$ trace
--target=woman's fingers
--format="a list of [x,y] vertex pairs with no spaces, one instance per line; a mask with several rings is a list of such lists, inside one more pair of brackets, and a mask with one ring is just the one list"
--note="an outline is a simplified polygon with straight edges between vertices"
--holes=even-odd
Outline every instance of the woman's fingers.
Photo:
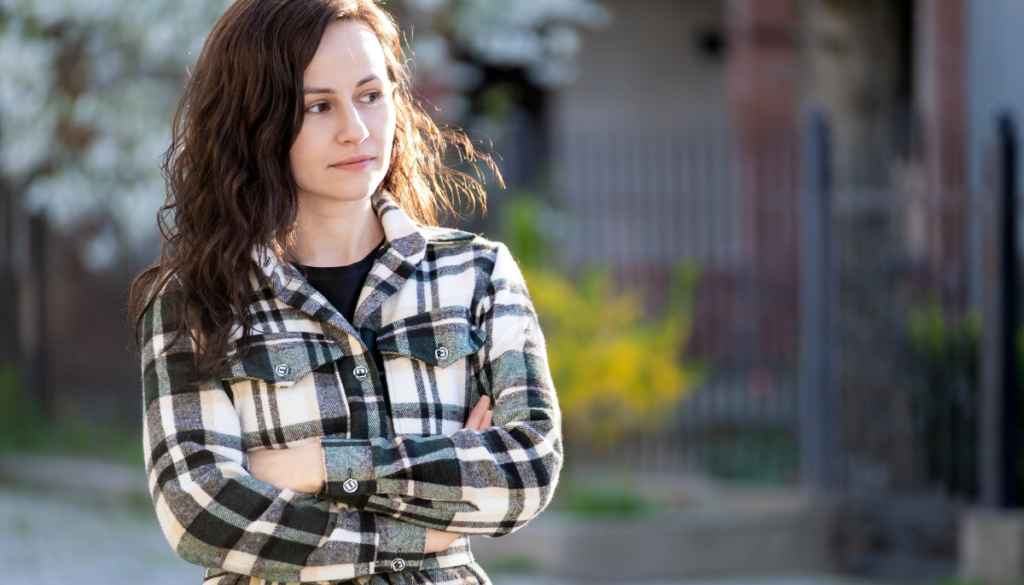
[[321,445],[319,440],[312,443],[285,449],[266,449],[248,453],[250,475],[278,489],[290,489],[297,492],[314,493],[319,490],[326,475]]
[[440,552],[450,547],[460,535],[452,533],[444,532],[429,528],[426,529],[425,550],[425,554]]
[[485,415],[485,419],[482,425],[480,430],[484,430],[492,426],[493,410],[488,410]]
[[490,400],[486,395],[480,398],[477,404],[470,413],[468,417],[464,428],[467,430],[478,431],[487,428],[483,426],[489,409]]

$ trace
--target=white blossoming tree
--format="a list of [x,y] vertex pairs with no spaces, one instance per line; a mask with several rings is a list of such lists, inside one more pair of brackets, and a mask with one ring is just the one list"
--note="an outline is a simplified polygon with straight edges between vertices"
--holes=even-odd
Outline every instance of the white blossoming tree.
[[0,191],[10,203],[28,213],[44,215],[53,227],[64,230],[89,226],[82,250],[85,263],[95,269],[109,267],[129,250],[138,250],[154,239],[155,213],[165,194],[159,171],[159,158],[168,141],[170,115],[186,75],[186,68],[201,48],[202,36],[227,4],[224,0],[180,0],[176,2],[125,0],[0,0]]
[[[73,236],[81,261],[94,272],[151,260],[159,242],[155,215],[166,194],[158,163],[169,141],[171,113],[208,29],[233,0],[0,0],[0,364],[45,352],[47,293],[41,256],[28,252],[42,229]],[[579,42],[574,26],[599,26],[609,18],[607,11],[590,0],[392,0],[383,6],[411,18],[401,24],[428,20],[433,24],[414,49],[424,58],[424,73],[459,70],[450,48],[456,46],[479,63],[523,67],[540,85],[570,78]],[[22,366],[25,375],[45,369],[40,358],[35,365]]]
[[[53,230],[73,236],[85,267],[100,271],[150,258],[156,241],[155,214],[165,195],[158,162],[168,140],[170,115],[187,74],[186,67],[199,51],[203,35],[227,4],[225,0],[179,0],[175,3],[146,0],[0,0],[0,369],[13,362],[20,364],[23,391],[52,413],[54,389],[45,381],[58,357],[48,358],[52,336],[67,332],[49,323],[51,261],[47,233]],[[123,341],[105,354],[123,356]],[[69,284],[66,276],[59,279],[61,287]],[[110,321],[124,318],[111,313]]]
[[418,54],[438,55],[439,35],[444,35],[479,62],[495,66],[520,67],[526,69],[534,82],[542,86],[556,86],[572,80],[576,74],[576,59],[582,46],[578,28],[602,28],[610,22],[611,14],[608,9],[592,0],[404,0],[407,7],[420,22],[432,24],[435,29],[416,39],[414,48]]
[[[83,236],[82,258],[90,268],[106,268],[132,251],[149,248],[156,235],[154,213],[165,194],[157,163],[168,141],[170,115],[190,63],[201,49],[202,37],[231,0],[0,0],[0,197],[13,207],[44,215],[55,229],[91,228]],[[576,26],[598,27],[609,20],[609,11],[590,0],[404,0],[406,11],[432,16],[438,32],[425,35],[414,48],[429,58],[424,70],[452,60],[429,47],[443,33],[482,63],[525,68],[539,85],[553,85],[571,78],[580,44]]]

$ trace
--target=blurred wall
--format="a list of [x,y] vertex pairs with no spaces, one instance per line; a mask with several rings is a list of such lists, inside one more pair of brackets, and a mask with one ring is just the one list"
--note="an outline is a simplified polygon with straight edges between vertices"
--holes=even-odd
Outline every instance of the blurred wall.
[[1024,3],[1019,0],[972,0],[967,10],[968,32],[968,89],[967,104],[970,148],[968,157],[970,184],[976,190],[982,188],[984,179],[982,154],[994,135],[997,115],[1008,112],[1015,117],[1018,125],[1024,124],[1024,71],[1019,58],[1024,54]]
[[708,118],[723,119],[726,113],[723,29],[723,3],[719,0],[611,0],[606,2],[615,15],[613,24],[605,30],[585,33],[580,63],[580,75],[575,82],[553,93],[551,114],[555,133],[566,124],[617,122],[623,120],[659,124]]
[[[1024,51],[1024,3],[1019,0],[971,0],[967,8],[967,94],[966,98],[968,186],[976,202],[986,190],[986,154],[995,136],[997,119],[1002,113],[1011,114],[1016,121],[1019,135],[1024,121],[1024,68],[1020,64],[1020,57]],[[974,212],[969,225],[970,256],[974,259],[971,277],[970,303],[977,306],[981,296],[981,217]],[[1019,154],[1024,158],[1024,148]]]
[[728,115],[725,4],[719,0],[615,0],[608,2],[615,19],[608,29],[585,34],[577,80],[550,93],[548,119],[552,148],[555,196],[576,224],[564,243],[567,254],[573,263],[609,263],[618,276],[634,283],[646,282],[658,288],[672,265],[681,258],[718,263],[735,261],[740,248],[727,140]]
[[910,22],[912,3],[908,0],[803,0],[802,5],[805,98],[822,108],[829,117],[835,158],[834,181],[838,188],[873,188],[886,184],[889,178],[888,157],[892,144],[891,130],[893,122],[909,108],[912,91],[912,50],[908,41],[912,34]]
[[796,137],[793,132],[800,92],[798,0],[643,0],[635,2],[615,1],[608,3],[616,18],[610,28],[585,35],[578,80],[550,95],[549,118],[555,174],[554,196],[572,221],[563,249],[571,265],[608,264],[618,281],[646,291],[650,307],[658,307],[673,269],[682,262],[699,267],[702,282],[696,294],[694,336],[690,349],[717,362],[781,361],[792,353],[795,336],[796,239],[795,234]]

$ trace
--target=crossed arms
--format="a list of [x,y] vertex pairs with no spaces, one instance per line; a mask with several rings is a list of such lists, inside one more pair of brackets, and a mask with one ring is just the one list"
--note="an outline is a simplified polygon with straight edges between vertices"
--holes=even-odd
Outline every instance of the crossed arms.
[[[174,292],[161,293],[143,319],[143,378],[147,469],[158,518],[168,540],[180,557],[196,564],[273,581],[325,581],[438,566],[430,553],[446,549],[454,534],[504,535],[522,526],[546,506],[554,490],[562,461],[559,413],[544,354],[544,344],[518,268],[503,246],[498,252],[487,298],[478,305],[474,317],[488,334],[483,360],[472,377],[481,394],[493,397],[493,413],[467,420],[467,428],[448,436],[359,439],[323,439],[318,451],[327,469],[318,468],[319,482],[284,483],[258,461],[255,468],[243,445],[239,419],[232,400],[219,380],[196,381],[193,341],[184,336],[171,344],[176,302]],[[349,479],[359,484],[354,493],[344,487]],[[318,487],[316,496],[303,490]]]

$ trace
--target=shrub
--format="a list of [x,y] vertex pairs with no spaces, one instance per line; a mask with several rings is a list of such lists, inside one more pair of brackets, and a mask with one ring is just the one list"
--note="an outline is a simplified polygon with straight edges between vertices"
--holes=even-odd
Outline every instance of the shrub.
[[683,361],[683,353],[691,332],[691,300],[699,272],[692,266],[680,266],[675,271],[667,309],[656,314],[647,311],[641,294],[634,288],[616,292],[607,271],[600,268],[591,269],[574,279],[550,266],[547,239],[543,223],[545,208],[536,198],[520,197],[506,205],[504,217],[510,247],[520,263],[544,332],[552,375],[561,405],[566,435],[606,446],[626,432],[656,425],[672,412],[674,406],[694,388],[700,376],[698,366]]

